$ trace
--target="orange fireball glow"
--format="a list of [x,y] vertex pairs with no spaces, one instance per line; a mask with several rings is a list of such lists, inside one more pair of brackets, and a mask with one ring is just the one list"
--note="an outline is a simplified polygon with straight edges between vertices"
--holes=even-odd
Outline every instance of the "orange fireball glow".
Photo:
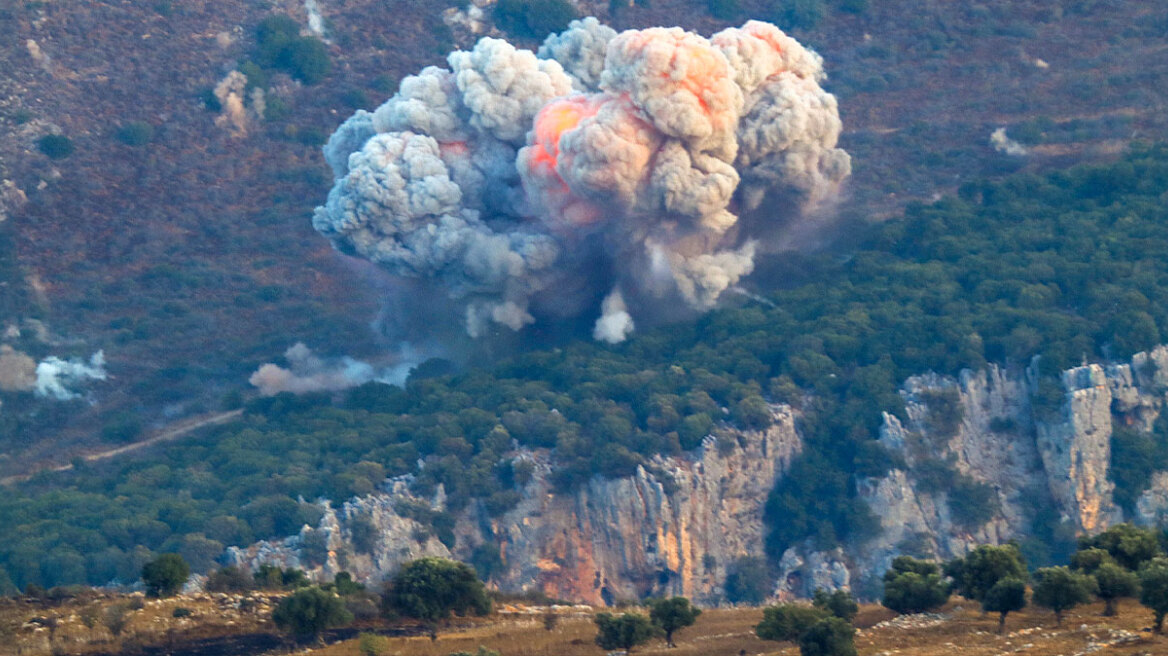
[[546,167],[547,171],[559,177],[555,172],[559,154],[559,142],[562,135],[573,129],[584,119],[596,115],[599,109],[599,104],[584,96],[575,96],[554,100],[540,110],[533,121],[534,142],[532,146],[531,162],[540,166]]

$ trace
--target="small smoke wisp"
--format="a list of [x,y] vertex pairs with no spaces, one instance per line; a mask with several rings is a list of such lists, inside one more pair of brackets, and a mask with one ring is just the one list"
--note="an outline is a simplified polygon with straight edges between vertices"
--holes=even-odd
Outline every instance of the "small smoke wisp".
[[372,112],[360,110],[336,129],[323,150],[336,179],[325,204],[314,211],[313,226],[341,251],[369,259],[399,278],[418,280],[443,294],[471,337],[520,329],[537,321],[588,317],[596,339],[612,343],[626,339],[636,324],[709,309],[754,268],[755,253],[781,230],[796,229],[807,213],[833,198],[851,170],[850,156],[836,145],[842,128],[836,98],[819,85],[825,77],[822,58],[773,25],[756,21],[706,37],[676,27],[618,32],[589,17],[548,38],[536,53],[495,38],[482,38],[471,50],[449,53],[446,68],[432,66],[402,80],[398,93]]
[[324,38],[324,23],[319,4],[316,0],[305,0],[304,5],[305,12],[307,16],[308,28],[316,37]]
[[68,400],[80,398],[81,394],[75,390],[90,380],[107,380],[107,375],[103,351],[98,350],[87,362],[77,358],[65,360],[52,355],[37,364],[35,373],[36,379],[34,391],[37,396],[61,400]]
[[993,148],[997,152],[1013,156],[1024,156],[1028,154],[1028,150],[1025,146],[1009,137],[1005,127],[999,127],[991,133],[990,143]]
[[402,386],[410,371],[417,364],[412,358],[404,357],[400,363],[392,367],[378,368],[371,364],[348,357],[336,358],[326,358],[319,356],[303,343],[298,342],[284,352],[284,358],[288,364],[288,368],[272,363],[262,364],[249,378],[250,384],[259,389],[262,395],[269,396],[284,392],[296,393],[339,391],[373,381]]

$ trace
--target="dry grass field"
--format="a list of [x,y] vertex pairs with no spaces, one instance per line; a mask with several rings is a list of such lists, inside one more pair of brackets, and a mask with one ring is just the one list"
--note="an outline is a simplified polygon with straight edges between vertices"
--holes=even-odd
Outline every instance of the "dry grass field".
[[[273,598],[262,598],[259,604],[240,604],[241,598],[199,596],[138,603],[125,596],[105,596],[47,607],[8,601],[0,613],[0,653],[27,656],[78,654],[205,654],[207,638],[232,655],[310,653],[316,656],[364,656],[358,637],[319,647],[294,646],[277,638],[269,618]],[[1151,634],[1152,613],[1129,599],[1120,605],[1118,618],[1101,617],[1102,604],[1092,604],[1068,612],[1062,627],[1056,627],[1053,613],[1035,608],[1009,615],[1006,635],[997,635],[997,615],[983,616],[975,604],[959,601],[949,604],[940,615],[899,616],[877,605],[864,606],[856,620],[856,645],[859,656],[1002,656],[1010,654],[1029,656],[1141,656],[1168,655],[1168,637]],[[595,629],[590,612],[563,608],[553,629],[545,629],[543,609],[507,609],[486,619],[459,619],[454,626],[441,631],[436,642],[426,637],[385,637],[380,640],[382,656],[447,656],[455,652],[476,652],[480,645],[506,656],[602,656],[604,652],[594,644]],[[637,655],[704,656],[798,656],[798,648],[793,644],[761,641],[752,630],[762,616],[762,609],[707,609],[694,625],[675,634],[676,649],[669,649],[661,639],[635,649]],[[120,635],[114,636],[106,626],[105,608],[130,604],[141,607],[129,611]],[[59,618],[55,629],[40,625],[33,618]],[[190,617],[173,618],[177,606],[192,610]],[[388,629],[375,624],[368,627],[372,631]]]
[[[855,624],[861,627],[855,639],[859,656],[993,656],[1019,653],[1028,656],[1078,656],[1093,653],[1111,656],[1168,654],[1168,638],[1150,634],[1151,613],[1130,600],[1121,606],[1118,618],[1103,618],[1101,604],[1089,605],[1068,613],[1062,627],[1056,627],[1053,614],[1036,608],[1009,616],[1006,636],[997,635],[997,616],[983,616],[974,604],[952,603],[940,617],[920,616],[898,617],[879,606],[865,606]],[[505,616],[473,628],[443,633],[435,643],[424,637],[389,639],[387,656],[445,656],[458,651],[475,652],[480,644],[505,656],[600,656],[603,652],[592,642],[596,631],[589,615],[563,617],[555,629],[545,631],[541,616]],[[753,634],[753,627],[761,618],[761,609],[715,609],[705,611],[695,625],[676,634],[677,649],[668,649],[661,639],[635,650],[634,654],[681,656],[736,656],[743,650],[751,656],[771,655],[798,656],[798,648],[792,644],[761,641]],[[312,651],[322,656],[362,656],[356,638]]]

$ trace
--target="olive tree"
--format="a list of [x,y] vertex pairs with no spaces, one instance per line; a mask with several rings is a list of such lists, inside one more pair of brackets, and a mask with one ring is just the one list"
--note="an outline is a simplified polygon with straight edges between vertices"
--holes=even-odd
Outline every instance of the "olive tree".
[[658,600],[651,605],[650,614],[650,621],[664,632],[668,647],[675,647],[672,637],[674,632],[683,628],[693,625],[702,611],[691,604],[686,597],[676,596],[671,598]]

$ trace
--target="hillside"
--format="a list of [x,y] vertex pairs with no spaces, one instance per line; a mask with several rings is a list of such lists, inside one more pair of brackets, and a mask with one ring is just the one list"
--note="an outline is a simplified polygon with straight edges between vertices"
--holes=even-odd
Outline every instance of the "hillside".
[[[210,93],[233,68],[256,57],[256,25],[273,14],[285,13],[307,26],[303,6],[288,2],[268,8],[245,2],[23,3],[0,10],[0,28],[16,36],[1,45],[0,168],[10,250],[3,272],[8,343],[33,356],[87,357],[101,348],[108,362],[109,379],[84,385],[85,397],[68,401],[40,400],[25,392],[3,392],[3,474],[23,473],[35,461],[62,464],[80,452],[101,450],[173,419],[234,404],[250,373],[299,340],[328,355],[349,355],[391,364],[392,349],[369,326],[381,311],[380,273],[360,262],[340,257],[308,226],[308,213],[323,199],[330,181],[318,149],[327,134],[356,107],[372,108],[391,93],[398,79],[469,41],[440,22],[443,2],[396,5],[365,1],[321,4],[333,73],[314,85],[302,84],[281,71],[269,74],[266,118],[249,114],[243,136],[218,119]],[[1165,12],[1144,2],[999,2],[972,5],[928,2],[876,4],[854,14],[831,7],[815,27],[793,27],[794,34],[823,53],[844,120],[843,147],[852,154],[856,172],[837,213],[849,221],[888,217],[914,199],[928,199],[982,177],[1117,154],[1129,139],[1164,135]],[[711,19],[704,3],[656,0],[625,8],[616,4],[585,7],[618,28],[666,23],[712,31],[750,16],[774,19],[786,27],[809,22],[782,5],[745,2],[733,20]],[[1000,154],[988,145],[991,131],[1001,126],[1030,149],[1027,157]],[[73,154],[54,161],[37,149],[38,138],[58,132],[72,140]],[[762,266],[752,286],[765,292],[786,274],[783,267]]]
[[[741,307],[712,313],[693,325],[656,329],[616,347],[578,341],[567,348],[527,353],[488,369],[411,380],[404,388],[372,383],[339,394],[284,394],[250,401],[239,420],[135,459],[111,460],[67,473],[37,476],[0,501],[0,519],[17,537],[0,546],[0,559],[16,586],[131,581],[150,552],[178,551],[204,572],[226,548],[301,533],[291,550],[312,568],[385,547],[378,567],[390,568],[416,549],[448,549],[468,559],[500,560],[488,547],[529,548],[541,556],[516,560],[514,569],[563,548],[541,572],[498,569],[509,589],[547,583],[603,600],[601,570],[621,595],[642,596],[657,588],[718,598],[733,559],[766,552],[776,565],[792,553],[811,575],[817,566],[870,576],[898,551],[956,556],[972,541],[1027,540],[1035,564],[1057,560],[1070,534],[1101,529],[1123,513],[1147,523],[1160,522],[1164,481],[1164,358],[1166,269],[1163,196],[1168,188],[1168,150],[1140,146],[1116,163],[964,187],[959,196],[911,207],[904,219],[882,223],[850,258],[823,257],[804,259],[790,287]],[[750,518],[732,531],[708,520],[719,512],[717,472],[748,472],[748,466],[722,467],[740,448],[757,467],[770,457],[774,468],[752,477],[741,499],[726,502]],[[354,538],[362,514],[349,508],[340,530],[314,530],[327,508],[383,490],[387,475],[412,498],[371,500],[392,530],[364,530],[365,540]],[[560,521],[549,540],[529,538],[542,527],[531,510],[560,494],[585,540],[560,540]],[[683,491],[698,500],[679,523],[666,511],[618,516],[625,502],[680,511]],[[638,526],[588,550],[585,524]],[[734,548],[707,561],[702,545],[735,534]],[[571,500],[613,498],[584,514]],[[583,565],[606,554],[612,570]],[[627,493],[628,478],[649,492]]]

